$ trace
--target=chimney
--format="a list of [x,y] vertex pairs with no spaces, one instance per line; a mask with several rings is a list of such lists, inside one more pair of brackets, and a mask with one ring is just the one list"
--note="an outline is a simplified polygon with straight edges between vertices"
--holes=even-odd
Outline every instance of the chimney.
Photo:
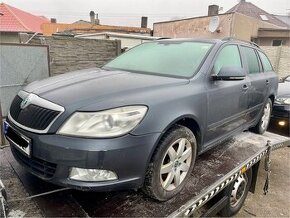
[[53,23],[57,23],[57,22],[56,18],[51,18],[50,22]]
[[141,28],[147,28],[148,21],[148,17],[142,16],[141,19]]
[[95,23],[96,25],[100,25],[100,21],[98,17],[98,14],[96,14]]
[[215,16],[219,14],[219,6],[217,5],[209,5],[208,8],[208,16]]
[[92,25],[95,25],[95,12],[94,11],[90,11],[89,16],[90,14],[90,20]]

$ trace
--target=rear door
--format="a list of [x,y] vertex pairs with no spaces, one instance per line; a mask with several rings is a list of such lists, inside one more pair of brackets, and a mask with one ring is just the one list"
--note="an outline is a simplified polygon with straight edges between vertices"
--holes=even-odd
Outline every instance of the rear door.
[[277,75],[274,71],[272,66],[267,56],[262,52],[258,50],[258,55],[260,58],[261,64],[262,62],[262,67],[265,78],[265,82],[267,87],[268,94],[267,92],[267,97],[270,96],[272,90],[270,89],[274,89],[274,91],[276,87],[277,89],[277,79],[278,81]]
[[240,46],[243,57],[245,64],[245,68],[248,72],[248,76],[251,82],[249,89],[248,107],[247,114],[246,118],[248,122],[251,122],[255,120],[259,114],[265,101],[266,96],[268,92],[267,87],[268,86],[266,78],[264,73],[263,72],[262,66],[256,50],[251,47],[244,46]]

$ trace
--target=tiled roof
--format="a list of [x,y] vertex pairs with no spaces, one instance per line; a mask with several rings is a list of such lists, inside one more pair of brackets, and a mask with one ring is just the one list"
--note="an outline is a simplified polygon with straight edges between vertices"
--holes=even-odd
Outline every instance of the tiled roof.
[[262,9],[258,7],[250,2],[246,2],[245,0],[241,0],[239,3],[227,11],[227,13],[237,12],[254,18],[270,23],[284,28],[289,28],[289,26],[274,16],[275,15],[270,14]]
[[73,24],[92,24],[90,23],[92,22],[83,20],[79,20],[72,23]]
[[286,16],[287,15],[274,15],[274,16],[286,24],[290,27],[290,15]]
[[42,33],[41,26],[41,24],[46,23],[50,22],[49,21],[48,19],[42,16],[36,16],[11,6],[4,3],[0,3],[0,32],[35,32]]

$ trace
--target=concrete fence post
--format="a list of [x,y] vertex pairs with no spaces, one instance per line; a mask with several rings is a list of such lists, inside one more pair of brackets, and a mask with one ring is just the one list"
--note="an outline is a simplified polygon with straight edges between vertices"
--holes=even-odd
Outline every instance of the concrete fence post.
[[275,58],[274,67],[277,72],[279,72],[279,67],[281,55],[282,49],[282,45],[276,48],[276,53],[275,51],[276,55]]
[[119,56],[121,53],[121,40],[116,40],[116,56]]

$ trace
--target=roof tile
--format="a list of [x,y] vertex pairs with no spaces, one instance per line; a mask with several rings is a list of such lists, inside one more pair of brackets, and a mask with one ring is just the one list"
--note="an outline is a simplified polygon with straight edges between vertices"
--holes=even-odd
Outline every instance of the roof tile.
[[[239,3],[230,9],[225,13],[228,13],[237,12],[254,18],[270,23],[280,27],[287,28],[289,28],[289,26],[274,16],[275,15],[270,14],[262,9],[258,7],[250,2],[242,1],[239,2]],[[269,19],[267,20],[263,20],[261,16],[259,15],[264,15]]]
[[11,6],[4,3],[0,3],[0,13],[3,14],[0,18],[0,31],[3,32],[35,32],[42,33],[41,26],[41,24],[50,22],[47,18],[40,16],[36,16]]

